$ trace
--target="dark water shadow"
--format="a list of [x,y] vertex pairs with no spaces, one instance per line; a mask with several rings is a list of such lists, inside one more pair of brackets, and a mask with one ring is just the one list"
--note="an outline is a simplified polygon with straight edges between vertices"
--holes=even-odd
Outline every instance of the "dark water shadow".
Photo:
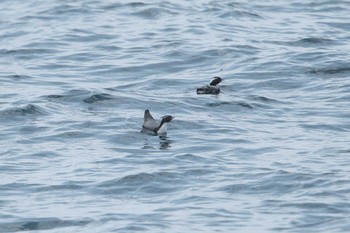
[[160,141],[159,144],[159,149],[162,150],[166,150],[170,148],[172,143],[173,143],[173,141],[169,139],[166,135],[161,135],[163,136],[159,136]]
[[[159,135],[154,133],[150,133],[147,131],[141,131],[141,133],[145,134],[156,137],[155,136],[159,137],[159,149],[162,150],[166,150],[170,148],[173,141],[169,139],[166,134],[162,135]],[[142,145],[141,149],[155,149],[156,147],[151,144],[151,142],[146,139],[144,141],[143,147]]]
[[48,230],[60,228],[79,226],[83,226],[93,222],[93,220],[88,218],[86,219],[69,220],[65,220],[57,218],[37,218],[35,219],[26,219],[17,222],[0,224],[1,233],[2,232],[10,232],[35,231]]

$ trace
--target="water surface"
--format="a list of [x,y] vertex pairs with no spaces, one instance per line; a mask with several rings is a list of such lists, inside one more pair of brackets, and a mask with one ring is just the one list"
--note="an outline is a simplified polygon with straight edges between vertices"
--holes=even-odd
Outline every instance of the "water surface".
[[[0,170],[0,232],[38,231],[53,232],[303,232],[348,232],[350,228],[349,134],[350,128],[350,62],[350,4],[346,1],[219,1],[204,0],[188,1],[34,1],[4,0],[0,9],[0,125],[1,129]],[[169,127],[166,138],[141,133],[144,109],[149,109],[156,118],[169,114],[175,116]],[[196,87],[207,84],[214,75],[224,78],[219,96],[196,96]]]

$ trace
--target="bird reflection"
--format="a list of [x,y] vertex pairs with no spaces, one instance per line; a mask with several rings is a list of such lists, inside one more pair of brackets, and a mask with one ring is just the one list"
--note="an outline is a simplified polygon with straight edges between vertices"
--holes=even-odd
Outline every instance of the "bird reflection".
[[169,149],[167,148],[171,147],[172,141],[173,140],[171,140],[166,136],[159,136],[160,140],[160,145],[159,149],[164,150]]
[[[167,136],[163,135],[161,136],[159,136],[159,149],[162,150],[166,150],[170,148],[173,141],[168,138]],[[155,147],[149,142],[151,141],[145,140],[143,146],[142,145],[141,149],[155,149]]]

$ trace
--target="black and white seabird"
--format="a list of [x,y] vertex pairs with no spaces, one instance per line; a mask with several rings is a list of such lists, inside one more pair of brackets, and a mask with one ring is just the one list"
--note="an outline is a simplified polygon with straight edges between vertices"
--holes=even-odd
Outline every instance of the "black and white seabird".
[[144,114],[144,122],[142,126],[143,129],[147,131],[150,131],[157,134],[166,134],[167,132],[167,123],[169,123],[174,117],[170,116],[172,115],[167,115],[163,116],[160,122],[154,119],[150,113],[151,112],[147,109]]
[[197,88],[197,94],[219,94],[220,92],[220,87],[219,89],[218,85],[223,79],[217,76],[214,76],[212,80],[209,85],[204,86]]

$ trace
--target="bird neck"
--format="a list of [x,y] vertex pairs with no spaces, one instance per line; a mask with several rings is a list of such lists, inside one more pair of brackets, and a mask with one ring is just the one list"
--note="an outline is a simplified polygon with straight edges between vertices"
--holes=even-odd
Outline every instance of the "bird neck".
[[163,120],[162,120],[159,126],[156,128],[154,130],[155,133],[166,133],[167,129],[167,126],[165,121]]

